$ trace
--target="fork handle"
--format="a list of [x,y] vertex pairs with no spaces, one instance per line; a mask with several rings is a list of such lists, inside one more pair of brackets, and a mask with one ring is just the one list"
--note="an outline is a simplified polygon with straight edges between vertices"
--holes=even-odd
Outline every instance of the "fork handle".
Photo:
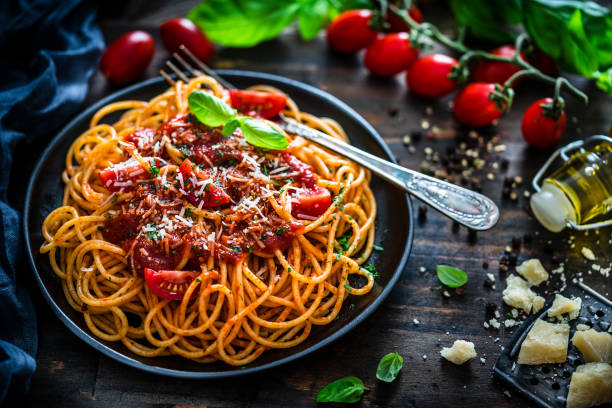
[[499,210],[493,201],[483,195],[462,187],[446,182],[400,166],[380,158],[304,125],[288,120],[282,115],[280,127],[288,133],[295,134],[305,138],[354,161],[403,190],[413,195],[450,218],[474,230],[486,230],[492,228],[499,219]]

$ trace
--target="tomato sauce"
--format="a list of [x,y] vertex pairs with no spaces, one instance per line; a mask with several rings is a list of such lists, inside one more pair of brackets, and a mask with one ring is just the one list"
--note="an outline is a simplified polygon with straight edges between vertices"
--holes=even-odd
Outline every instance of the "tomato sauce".
[[[177,171],[169,171],[164,161],[159,161],[151,169],[147,180],[138,180],[128,201],[122,203],[120,211],[109,216],[101,229],[105,239],[125,249],[135,272],[141,275],[146,267],[156,270],[175,270],[183,258],[187,257],[186,270],[200,270],[200,266],[212,255],[218,260],[235,264],[252,252],[271,254],[277,249],[285,250],[304,229],[304,224],[297,222],[288,222],[277,215],[268,198],[277,197],[282,187],[288,184],[301,191],[302,196],[290,193],[295,206],[303,212],[315,211],[317,216],[328,208],[331,201],[329,191],[317,186],[317,177],[312,167],[288,152],[263,151],[246,143],[239,130],[229,137],[223,137],[219,129],[212,129],[199,123],[190,115],[179,115],[165,123],[156,131],[145,129],[134,132],[124,138],[140,155],[156,158],[169,157],[162,139],[169,139],[173,147],[183,154],[183,162]],[[194,215],[194,208],[210,211],[221,211],[220,219],[205,219],[198,221]],[[300,197],[307,197],[309,202],[299,203]],[[322,200],[312,203],[318,196],[323,196]]]

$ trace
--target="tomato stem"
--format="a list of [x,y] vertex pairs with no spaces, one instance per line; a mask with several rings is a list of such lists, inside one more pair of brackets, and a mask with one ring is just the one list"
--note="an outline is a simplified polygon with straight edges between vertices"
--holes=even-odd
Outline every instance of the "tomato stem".
[[465,33],[465,27],[460,31],[457,42],[453,40],[441,33],[439,29],[433,24],[426,22],[419,24],[411,18],[408,12],[408,8],[399,8],[392,4],[387,4],[387,0],[376,0],[380,2],[384,2],[386,7],[414,30],[416,35],[424,35],[457,52],[463,54],[459,60],[460,64],[454,75],[459,83],[465,82],[469,74],[468,63],[473,59],[478,58],[492,61],[505,62],[521,67],[522,69],[510,77],[504,84],[504,88],[511,86],[514,81],[520,77],[531,77],[547,83],[555,85],[555,99],[557,100],[561,87],[565,87],[568,92],[581,99],[586,104],[588,104],[588,96],[583,92],[577,88],[568,80],[564,77],[555,78],[545,74],[524,60],[520,55],[522,50],[529,40],[528,36],[524,33],[518,36],[515,43],[515,55],[511,58],[494,55],[485,51],[477,50],[472,50],[463,44]]

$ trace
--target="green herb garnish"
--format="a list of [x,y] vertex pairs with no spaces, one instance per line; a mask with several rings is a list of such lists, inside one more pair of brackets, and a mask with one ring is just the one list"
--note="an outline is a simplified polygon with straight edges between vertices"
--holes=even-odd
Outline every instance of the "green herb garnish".
[[447,265],[437,265],[436,270],[437,276],[441,283],[449,287],[454,288],[462,286],[467,282],[467,274],[463,270]]
[[390,353],[384,356],[380,361],[377,368],[376,377],[380,380],[386,382],[393,382],[396,378],[402,368],[403,364],[403,358],[396,352],[394,353]]
[[331,402],[354,403],[360,401],[364,391],[368,389],[359,378],[350,376],[336,380],[324,387],[317,395],[316,402]]

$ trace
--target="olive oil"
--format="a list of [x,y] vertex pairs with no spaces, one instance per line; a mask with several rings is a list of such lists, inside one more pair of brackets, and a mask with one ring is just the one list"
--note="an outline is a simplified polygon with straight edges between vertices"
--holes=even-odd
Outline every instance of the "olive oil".
[[605,214],[612,209],[612,143],[604,142],[587,151],[579,151],[570,157],[568,161],[543,181],[541,191],[533,195],[531,201],[531,207],[539,221],[549,230],[557,232],[565,228],[566,220],[570,220],[578,224],[583,224],[601,215]]

